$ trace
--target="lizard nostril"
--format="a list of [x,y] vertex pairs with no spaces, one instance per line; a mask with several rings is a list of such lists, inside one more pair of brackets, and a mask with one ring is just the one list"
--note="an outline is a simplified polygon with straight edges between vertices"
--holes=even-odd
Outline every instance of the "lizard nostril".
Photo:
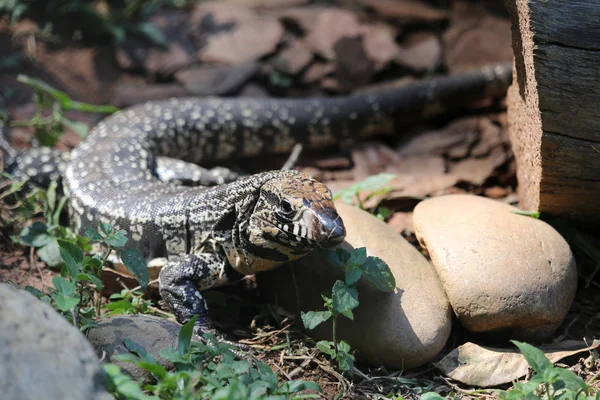
[[346,232],[342,219],[338,214],[335,209],[328,209],[320,211],[317,215],[320,223],[320,233],[318,241],[321,246],[326,247],[332,247],[340,243],[344,240]]

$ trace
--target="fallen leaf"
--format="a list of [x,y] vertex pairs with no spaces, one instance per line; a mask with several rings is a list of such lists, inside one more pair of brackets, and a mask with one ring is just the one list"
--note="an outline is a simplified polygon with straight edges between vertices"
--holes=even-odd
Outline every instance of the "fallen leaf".
[[169,10],[151,17],[149,21],[162,31],[169,44],[167,49],[154,46],[146,39],[131,35],[127,36],[125,41],[117,52],[116,57],[117,62],[121,68],[129,70],[137,70],[142,69],[151,75],[163,78],[172,76],[177,71],[191,64],[195,61],[196,48],[189,36],[190,30],[186,20],[186,14],[181,10]]
[[445,154],[451,149],[455,147],[464,147],[469,148],[477,138],[477,132],[479,118],[475,117],[462,118],[453,122],[441,130],[430,131],[410,138],[398,148],[399,155],[412,156],[421,154],[434,155],[440,155]]
[[159,84],[136,83],[124,82],[120,82],[115,86],[111,103],[120,108],[124,108],[136,104],[143,103],[147,101],[160,100],[173,97],[182,97],[190,94],[184,87],[177,83]]
[[[529,367],[523,355],[516,349],[506,349],[480,346],[469,342],[455,349],[434,365],[446,375],[451,378],[465,384],[480,387],[491,387],[511,382],[527,374]],[[587,346],[584,341],[566,341],[556,344],[542,347],[541,349],[550,360],[554,363],[566,357],[597,348],[600,344],[599,340],[594,340],[591,346]]]
[[448,17],[444,11],[434,8],[423,2],[416,0],[359,0],[364,6],[373,10],[378,14],[386,18],[397,19],[410,22],[425,21],[431,22],[444,20]]
[[279,70],[290,75],[295,75],[308,66],[313,59],[313,55],[308,46],[300,40],[293,40],[290,44],[277,55],[273,61],[274,66]]
[[182,84],[187,90],[191,94],[199,96],[216,95],[228,95],[235,92],[253,76],[259,71],[259,64],[251,62],[246,64],[230,66],[198,66],[175,73],[176,80]]
[[284,32],[283,28],[279,22],[273,18],[256,16],[256,18],[240,20],[236,22],[235,26],[230,30],[209,35],[206,39],[207,45],[198,52],[198,56],[201,61],[209,63],[219,63],[231,65],[236,65],[245,64],[257,60],[266,55],[271,53],[275,50],[281,39]]
[[336,42],[334,46],[336,65],[336,79],[342,87],[350,89],[370,82],[375,72],[374,62],[367,56],[364,49],[362,37],[343,37]]
[[456,73],[466,71],[494,63],[510,62],[514,56],[512,48],[511,24],[508,19],[474,13],[470,13],[463,18],[459,17],[453,18],[453,22],[443,35],[445,61],[450,73]]
[[395,212],[390,218],[387,223],[391,227],[398,233],[402,233],[403,231],[407,231],[414,232],[414,229],[412,221],[412,217],[413,213],[411,212]]
[[385,24],[382,23],[378,24],[364,26],[362,30],[364,50],[369,59],[374,62],[376,70],[380,70],[386,67],[390,62],[396,58],[401,49],[396,42],[395,38],[397,34],[397,30]]
[[330,8],[324,10],[317,14],[316,21],[314,26],[306,37],[306,43],[316,52],[323,57],[333,60],[335,56],[334,45],[341,39],[346,37],[353,38],[360,36],[362,29],[355,14],[347,10]]
[[417,33],[410,36],[406,39],[397,53],[395,59],[397,63],[418,72],[430,71],[434,70],[441,61],[442,53],[442,49],[440,41],[433,33]]
[[450,168],[451,173],[455,175],[462,180],[477,185],[481,185],[491,176],[493,172],[507,160],[507,153],[503,148],[497,147],[491,151],[487,157],[481,158],[468,158],[458,162]]
[[231,6],[236,7],[241,5],[254,8],[270,10],[275,9],[292,7],[297,6],[301,6],[307,4],[310,0],[221,0],[222,4],[227,4]]

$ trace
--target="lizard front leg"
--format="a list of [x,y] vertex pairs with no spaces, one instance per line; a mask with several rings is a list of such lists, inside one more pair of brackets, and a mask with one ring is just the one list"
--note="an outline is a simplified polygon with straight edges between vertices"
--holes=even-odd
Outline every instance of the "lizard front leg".
[[215,254],[209,253],[188,255],[172,259],[162,268],[159,277],[160,294],[172,310],[180,323],[185,323],[195,316],[198,316],[194,331],[196,335],[201,337],[203,333],[216,333],[208,312],[206,301],[201,294],[202,290],[221,285],[229,281],[226,272],[227,261]]

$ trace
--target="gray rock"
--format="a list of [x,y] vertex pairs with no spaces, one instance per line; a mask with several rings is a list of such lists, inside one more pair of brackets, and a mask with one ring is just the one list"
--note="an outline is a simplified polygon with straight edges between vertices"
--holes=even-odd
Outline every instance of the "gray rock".
[[11,285],[2,283],[0,289],[0,398],[7,400],[25,400],[29,399],[62,400],[74,399],[107,400],[113,398],[104,389],[105,377],[102,367],[93,350],[81,332],[70,324],[48,305],[39,301],[32,295]]
[[513,213],[516,209],[509,205],[485,198],[471,195],[449,195],[426,200],[418,204],[414,211],[414,229],[420,242],[428,251],[456,314],[466,329],[475,332],[497,332],[515,339],[526,340],[541,340],[550,336],[564,319],[574,299],[577,282],[577,272],[574,257],[566,241],[549,225],[543,221]]
[[136,379],[150,377],[149,373],[131,363],[116,362],[115,355],[129,353],[124,344],[124,340],[128,339],[141,346],[158,360],[161,365],[168,369],[174,368],[173,364],[159,356],[160,349],[177,346],[177,340],[181,325],[163,318],[146,315],[122,315],[98,320],[99,326],[91,329],[88,333],[88,340],[94,348],[98,356],[106,361],[118,364],[124,372]]
[[[363,278],[358,282],[358,289],[360,305],[354,311],[354,321],[338,318],[339,338],[348,341],[356,353],[357,359],[375,365],[381,364],[394,369],[417,367],[431,360],[442,350],[449,336],[451,327],[451,308],[432,265],[411,245],[386,224],[368,213],[338,202],[336,206],[346,225],[347,237],[341,247],[351,250],[360,247],[366,247],[368,255],[379,257],[387,262],[396,280],[397,287],[394,293],[384,293],[377,290]],[[286,309],[299,313],[296,306],[304,312],[323,309],[322,292],[329,292],[337,279],[344,279],[340,269],[328,265],[318,254],[313,253],[293,263],[268,272],[257,274],[259,288],[268,295],[272,303],[281,305]],[[307,333],[317,338],[331,340],[331,323],[328,322]]]

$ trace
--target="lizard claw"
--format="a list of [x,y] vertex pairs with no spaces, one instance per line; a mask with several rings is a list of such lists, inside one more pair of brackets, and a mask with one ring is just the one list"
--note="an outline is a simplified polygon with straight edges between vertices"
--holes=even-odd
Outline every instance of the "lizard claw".
[[[208,334],[211,335],[215,338],[217,342],[227,344],[235,347],[240,350],[245,351],[249,351],[250,347],[244,344],[229,340],[212,326],[202,325],[196,325],[194,331],[194,335],[198,340],[206,345],[214,344],[215,343],[204,335]],[[233,353],[240,357],[244,355],[235,350],[233,350]]]

